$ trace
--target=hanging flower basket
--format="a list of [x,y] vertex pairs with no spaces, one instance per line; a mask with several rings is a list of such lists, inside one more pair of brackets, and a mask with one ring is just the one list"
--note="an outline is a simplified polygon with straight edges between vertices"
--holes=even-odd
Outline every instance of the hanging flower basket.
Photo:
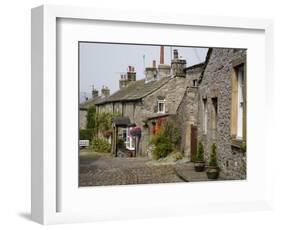
[[141,128],[137,126],[130,129],[130,135],[136,137],[141,137]]

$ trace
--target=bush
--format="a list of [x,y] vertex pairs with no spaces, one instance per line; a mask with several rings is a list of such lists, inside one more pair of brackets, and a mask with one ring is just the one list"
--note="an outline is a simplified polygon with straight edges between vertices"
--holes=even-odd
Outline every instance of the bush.
[[167,142],[168,143],[158,143],[155,147],[155,148],[152,153],[154,159],[157,160],[161,158],[163,158],[167,157],[167,156],[173,149],[171,143]]
[[79,139],[82,140],[90,140],[91,142],[93,135],[93,130],[91,129],[80,129],[79,132]]
[[217,167],[217,155],[216,146],[213,142],[212,147],[212,152],[210,157],[209,166]]
[[118,139],[117,142],[117,148],[122,150],[126,148],[125,143],[123,139]]
[[174,150],[178,148],[180,141],[180,134],[179,129],[175,127],[175,125],[171,122],[167,121],[158,131],[156,135],[152,139],[151,143],[155,145],[155,147],[152,153],[153,158],[157,160],[160,158],[165,158],[170,153]]
[[183,159],[183,155],[179,152],[174,152],[173,155],[173,159],[174,157],[175,161],[182,160]]
[[245,140],[244,143],[243,141],[240,147],[242,152],[245,154],[247,149]]
[[94,151],[103,153],[107,153],[111,151],[111,146],[108,142],[107,140],[100,138],[95,138],[94,140],[93,138],[92,144],[91,146]]
[[175,124],[170,121],[167,121],[163,126],[163,132],[165,137],[167,137],[173,146],[173,148],[178,148],[178,147],[180,143],[181,138],[179,129],[175,126]]
[[200,162],[204,161],[204,149],[203,145],[201,141],[199,141],[198,146],[197,152],[196,154],[195,161]]
[[96,107],[94,106],[92,106],[88,108],[87,115],[87,128],[89,129],[93,129],[93,131],[96,127]]

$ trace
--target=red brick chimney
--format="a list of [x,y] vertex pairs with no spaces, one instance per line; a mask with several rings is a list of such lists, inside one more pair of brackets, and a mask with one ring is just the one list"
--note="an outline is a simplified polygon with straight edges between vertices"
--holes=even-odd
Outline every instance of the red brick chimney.
[[164,64],[164,46],[160,46],[160,64]]

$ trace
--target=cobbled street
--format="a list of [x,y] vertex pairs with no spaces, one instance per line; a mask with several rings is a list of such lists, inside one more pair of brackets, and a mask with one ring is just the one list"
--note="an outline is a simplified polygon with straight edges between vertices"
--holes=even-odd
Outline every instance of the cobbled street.
[[176,163],[167,163],[163,164],[154,162],[146,158],[114,158],[106,154],[102,154],[98,153],[89,155],[82,153],[80,157],[80,163],[79,186],[95,186],[114,185],[137,184],[167,183],[178,182],[183,182],[204,181],[208,180],[205,172],[194,172],[193,163],[182,162]]

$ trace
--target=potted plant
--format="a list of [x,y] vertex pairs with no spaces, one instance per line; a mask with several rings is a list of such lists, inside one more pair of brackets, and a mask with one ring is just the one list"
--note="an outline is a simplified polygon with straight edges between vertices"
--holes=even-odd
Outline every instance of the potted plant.
[[198,146],[197,152],[195,158],[194,164],[194,168],[196,172],[200,172],[204,171],[205,167],[204,154],[204,149],[203,145],[201,141],[199,141]]
[[212,152],[211,154],[209,163],[208,168],[206,174],[207,172],[207,176],[209,180],[210,179],[214,180],[218,178],[219,174],[219,168],[217,164],[217,153],[216,146],[213,142],[212,147]]
[[243,141],[240,147],[242,152],[244,156],[246,155],[247,145],[246,147],[246,143],[247,142]]

